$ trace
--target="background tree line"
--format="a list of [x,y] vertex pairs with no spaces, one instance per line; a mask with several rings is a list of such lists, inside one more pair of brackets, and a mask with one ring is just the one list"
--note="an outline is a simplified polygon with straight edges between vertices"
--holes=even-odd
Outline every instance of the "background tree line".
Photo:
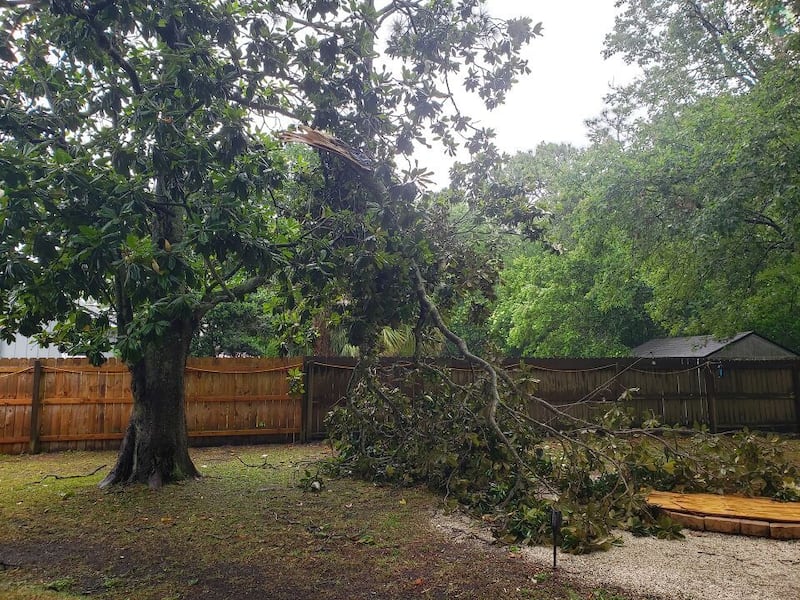
[[617,355],[657,334],[727,336],[737,331],[755,330],[789,347],[800,348],[800,253],[800,198],[797,27],[797,3],[731,1],[707,2],[623,1],[614,31],[607,36],[606,54],[618,54],[641,67],[641,75],[630,85],[613,90],[607,97],[607,109],[589,125],[592,143],[583,150],[544,143],[531,152],[515,156],[506,169],[506,177],[532,184],[537,190],[537,205],[551,213],[547,229],[550,246],[528,245],[509,253],[491,323],[491,332],[506,352],[528,355]]

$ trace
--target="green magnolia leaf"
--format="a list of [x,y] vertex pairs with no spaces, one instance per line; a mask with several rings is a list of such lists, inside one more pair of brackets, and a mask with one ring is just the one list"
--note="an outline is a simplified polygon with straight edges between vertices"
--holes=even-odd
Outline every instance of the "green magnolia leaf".
[[54,160],[57,164],[62,165],[71,162],[72,158],[68,152],[62,148],[58,147],[53,150]]

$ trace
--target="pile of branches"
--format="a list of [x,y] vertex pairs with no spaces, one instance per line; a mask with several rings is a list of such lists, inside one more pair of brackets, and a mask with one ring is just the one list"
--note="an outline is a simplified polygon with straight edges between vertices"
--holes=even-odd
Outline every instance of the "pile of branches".
[[[645,503],[650,490],[698,491],[768,496],[786,500],[798,499],[798,469],[787,459],[783,439],[747,432],[725,435],[668,428],[651,421],[644,428],[633,428],[623,399],[593,422],[582,421],[551,406],[553,418],[546,423],[530,419],[530,402],[544,402],[531,392],[536,383],[523,368],[494,377],[484,369],[457,371],[421,359],[403,367],[388,368],[364,359],[354,375],[347,403],[329,415],[328,430],[337,450],[338,471],[377,481],[406,485],[423,484],[494,525],[496,535],[507,543],[548,543],[552,539],[551,510],[562,512],[561,549],[579,554],[608,548],[619,541],[615,529],[664,538],[681,538],[680,526]],[[496,412],[491,412],[497,395]]]

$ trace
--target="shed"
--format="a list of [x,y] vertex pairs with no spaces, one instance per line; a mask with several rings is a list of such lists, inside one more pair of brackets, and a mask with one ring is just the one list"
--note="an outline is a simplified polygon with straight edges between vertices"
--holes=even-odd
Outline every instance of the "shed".
[[730,338],[718,339],[711,335],[683,337],[661,338],[652,339],[632,349],[632,355],[636,357],[659,358],[707,358],[756,360],[773,359],[787,359],[798,358],[797,354],[763,337],[752,331],[738,333]]

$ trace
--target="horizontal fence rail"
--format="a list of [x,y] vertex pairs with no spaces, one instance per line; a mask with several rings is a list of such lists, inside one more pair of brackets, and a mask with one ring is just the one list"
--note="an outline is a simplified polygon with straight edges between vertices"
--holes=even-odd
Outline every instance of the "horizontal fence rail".
[[[751,361],[679,359],[529,359],[504,361],[511,375],[535,380],[535,394],[571,416],[587,419],[603,413],[621,402],[638,423],[652,417],[667,425],[706,425],[713,431],[748,428],[800,432],[800,360]],[[192,358],[185,367],[187,428],[193,444],[284,439],[298,440],[325,437],[324,416],[343,403],[357,360],[338,357],[303,357],[275,359],[231,358]],[[132,409],[129,371],[122,362],[111,360],[99,367],[92,367],[86,359],[1,359],[0,364],[0,453],[117,448],[122,438]],[[385,376],[406,386],[413,394],[413,362],[408,359],[382,359]],[[481,372],[463,360],[435,360],[436,366],[447,369],[452,380],[462,385],[479,380]],[[532,418],[558,426],[558,417],[540,403],[532,401],[528,408]],[[290,370],[293,378],[301,377],[303,393],[290,386]]]

